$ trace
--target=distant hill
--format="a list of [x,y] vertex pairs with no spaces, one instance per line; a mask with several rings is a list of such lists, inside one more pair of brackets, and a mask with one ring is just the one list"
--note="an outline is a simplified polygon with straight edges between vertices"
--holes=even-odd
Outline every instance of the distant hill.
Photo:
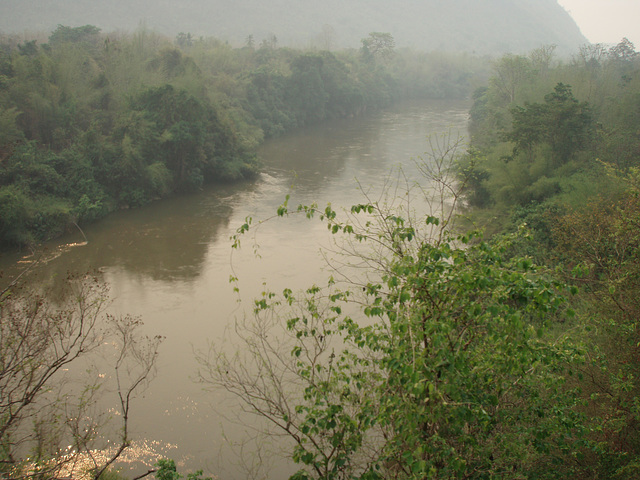
[[375,31],[392,33],[398,47],[412,47],[422,50],[468,51],[478,53],[522,53],[546,44],[557,44],[560,51],[573,51],[588,42],[568,13],[554,0],[264,0],[0,0],[0,33],[16,33],[54,30],[58,24],[70,26],[92,24],[107,32],[115,30],[133,31],[143,23],[148,28],[172,36],[185,31],[197,36],[214,36],[236,45],[243,44],[251,34],[257,43],[275,34],[280,45],[327,48],[360,47],[360,39]]

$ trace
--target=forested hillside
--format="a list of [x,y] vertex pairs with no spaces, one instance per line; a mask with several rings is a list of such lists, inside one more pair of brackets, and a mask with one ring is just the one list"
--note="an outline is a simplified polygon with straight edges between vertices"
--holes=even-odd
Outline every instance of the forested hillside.
[[[303,291],[285,289],[280,293],[266,289],[255,302],[255,317],[236,324],[238,348],[231,356],[220,346],[202,360],[205,383],[232,393],[243,408],[267,418],[274,426],[273,434],[292,438],[291,456],[300,469],[291,480],[336,478],[424,480],[479,479],[635,480],[640,477],[640,300],[640,55],[626,38],[613,48],[586,45],[569,61],[558,61],[551,46],[535,50],[524,56],[506,55],[494,63],[490,82],[475,92],[469,151],[458,157],[450,144],[435,149],[423,162],[424,183],[433,187],[420,194],[466,207],[456,211],[475,223],[452,225],[456,217],[439,208],[434,215],[414,216],[402,188],[390,187],[391,194],[339,211],[326,207],[281,205],[277,215],[287,217],[303,213],[324,222],[338,239],[336,277]],[[249,221],[238,230],[237,241],[254,227]],[[256,382],[252,366],[260,366],[261,381]]]
[[4,246],[29,245],[60,234],[72,225],[95,220],[118,208],[137,206],[169,194],[199,189],[205,183],[246,179],[259,172],[255,151],[262,139],[324,120],[359,115],[388,105],[400,96],[466,97],[477,75],[484,70],[480,60],[462,55],[395,54],[393,40],[389,34],[371,34],[361,50],[337,53],[279,48],[274,40],[236,49],[216,39],[194,39],[185,33],[172,40],[142,28],[133,34],[104,34],[94,25],[56,28],[44,43],[7,36],[0,40],[0,244]]
[[185,0],[178,2],[162,0],[60,0],[49,2],[34,0],[4,0],[0,8],[0,31],[13,32],[54,29],[59,24],[75,26],[93,24],[105,30],[134,30],[142,22],[154,30],[173,36],[181,32],[189,32],[196,36],[215,36],[239,46],[251,35],[258,42],[275,35],[282,45],[301,47],[315,46],[324,49],[349,47],[358,48],[362,37],[372,31],[389,32],[395,37],[399,47],[411,47],[425,51],[463,51],[481,53],[522,53],[545,44],[556,44],[562,52],[571,52],[586,41],[569,15],[555,0],[403,0],[392,2],[377,0],[328,0],[321,2],[286,0],[266,2],[254,0]]
[[640,59],[633,44],[624,38],[618,45],[608,49],[600,45],[585,46],[568,62],[559,62],[554,58],[552,49],[540,49],[528,56],[506,55],[495,63],[493,77],[488,86],[475,91],[470,127],[474,152],[468,159],[472,180],[469,203],[476,208],[501,213],[495,226],[501,228],[517,221],[508,216],[515,213],[521,221],[548,209],[582,207],[585,203],[619,190],[625,184],[618,182],[640,167],[638,136],[640,125]]
[[505,56],[495,65],[495,74],[487,87],[477,90],[471,116],[472,148],[461,165],[460,173],[467,183],[467,198],[475,224],[495,233],[527,232],[527,236],[509,247],[509,256],[524,255],[553,269],[557,277],[580,288],[580,293],[570,300],[578,316],[557,329],[562,334],[588,345],[590,355],[575,379],[567,382],[579,391],[583,402],[578,410],[590,417],[582,449],[571,464],[572,478],[633,479],[640,475],[639,355],[640,219],[640,55],[626,38],[615,47],[586,46],[568,63],[556,62],[545,50],[529,57]]

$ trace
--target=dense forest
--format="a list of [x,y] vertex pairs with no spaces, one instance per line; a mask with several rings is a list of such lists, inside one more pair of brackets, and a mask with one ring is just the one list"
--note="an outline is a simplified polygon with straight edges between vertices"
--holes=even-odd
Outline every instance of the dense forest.
[[498,238],[524,230],[528,234],[510,245],[507,256],[523,256],[549,268],[558,279],[578,288],[580,293],[569,298],[577,316],[553,328],[588,350],[575,378],[567,380],[567,388],[575,388],[580,398],[575,411],[586,417],[582,441],[571,446],[573,458],[565,468],[567,478],[594,478],[631,479],[640,476],[639,397],[639,338],[640,235],[640,55],[626,38],[609,49],[599,45],[583,46],[570,62],[557,62],[546,48],[525,56],[505,56],[496,63],[489,85],[475,91],[471,117],[472,146],[459,167],[460,177],[465,180],[470,218]]
[[459,54],[396,53],[393,36],[376,32],[363,40],[362,49],[340,52],[279,48],[275,37],[256,44],[250,37],[244,47],[234,48],[215,39],[195,39],[189,34],[181,34],[172,40],[143,29],[133,34],[102,34],[96,26],[80,27],[59,26],[44,44],[4,36],[0,42],[0,242],[4,247],[29,245],[61,234],[71,226],[94,220],[118,208],[134,207],[174,192],[192,191],[207,183],[249,178],[259,171],[256,148],[264,138],[327,119],[352,116],[383,107],[402,96],[465,97],[484,70],[480,59]]
[[523,223],[534,228],[540,241],[550,247],[555,245],[552,224],[569,214],[584,215],[591,208],[605,208],[612,213],[622,206],[621,201],[629,201],[637,184],[640,83],[638,76],[638,55],[633,45],[626,38],[614,47],[606,48],[601,45],[584,46],[570,62],[554,61],[552,49],[538,49],[530,57],[506,55],[493,65],[495,72],[488,85],[476,90],[470,116],[471,148],[462,165],[462,171],[468,175],[468,205],[473,208],[474,217],[492,231],[512,230]]
[[297,0],[281,0],[269,2],[254,0],[183,0],[178,3],[166,0],[59,0],[48,2],[33,0],[4,0],[2,7],[4,15],[0,17],[0,31],[11,33],[36,30],[51,31],[59,24],[72,25],[94,24],[106,31],[121,29],[132,31],[142,23],[155,31],[173,37],[181,31],[190,32],[196,36],[213,36],[240,47],[251,34],[259,42],[276,34],[282,46],[302,48],[314,47],[327,50],[359,47],[361,38],[371,31],[390,32],[400,48],[410,47],[422,51],[467,52],[481,54],[524,53],[545,44],[556,44],[563,53],[571,53],[586,41],[569,14],[554,0],[447,0],[398,0],[392,3],[380,0],[326,0],[322,2],[301,2]]

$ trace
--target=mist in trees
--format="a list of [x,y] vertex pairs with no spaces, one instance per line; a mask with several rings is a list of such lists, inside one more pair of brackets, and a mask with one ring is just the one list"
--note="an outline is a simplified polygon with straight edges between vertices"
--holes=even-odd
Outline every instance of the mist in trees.
[[473,74],[482,71],[480,60],[456,55],[415,56],[408,52],[395,55],[392,35],[372,32],[360,50],[336,52],[279,48],[276,40],[235,49],[216,39],[195,38],[184,33],[171,40],[143,28],[132,34],[104,34],[94,25],[79,27],[59,26],[44,44],[4,36],[0,53],[0,125],[0,242],[5,247],[30,245],[62,234],[69,227],[98,219],[116,209],[134,207],[174,193],[198,190],[206,184],[251,179],[260,171],[255,150],[263,139],[324,120],[353,116],[384,107],[402,96],[462,97],[469,89]]
[[570,60],[551,60],[539,50],[526,57],[506,57],[495,62],[495,73],[488,87],[475,91],[470,125],[476,156],[468,156],[470,168],[475,169],[475,183],[470,192],[473,206],[508,205],[526,206],[551,204],[557,201],[577,205],[596,192],[606,194],[613,186],[607,179],[614,179],[607,174],[607,165],[624,174],[637,165],[637,152],[632,145],[636,144],[637,76],[638,56],[625,38],[619,45],[607,49],[600,45],[585,47]]
[[[289,206],[289,199],[276,212],[281,217],[302,215],[325,222],[336,239],[340,268],[323,284],[303,290],[264,291],[255,301],[253,314],[236,322],[238,352],[217,343],[201,355],[201,378],[213,389],[226,389],[244,408],[266,421],[265,435],[289,437],[291,459],[300,467],[292,479],[598,478],[633,479],[640,473],[638,422],[638,265],[639,165],[637,106],[640,57],[626,39],[614,48],[586,47],[568,62],[555,59],[552,48],[537,49],[527,57],[510,55],[496,61],[490,83],[474,93],[470,147],[425,163],[430,185],[467,217],[412,216],[404,193],[391,186],[392,198],[365,199],[342,213],[315,205]],[[234,246],[253,230],[251,222],[239,227]],[[474,227],[492,232],[488,238],[462,232]]]
[[[135,207],[168,195],[192,192],[214,182],[244,181],[260,174],[256,151],[262,140],[331,119],[351,117],[385,107],[402,98],[464,98],[473,92],[470,145],[462,153],[459,142],[422,165],[441,207],[437,215],[414,216],[401,195],[386,202],[366,198],[342,214],[327,206],[282,204],[275,217],[302,215],[324,222],[364,274],[342,285],[329,277],[326,287],[276,293],[265,289],[250,318],[236,325],[244,349],[232,357],[216,346],[201,355],[201,379],[213,388],[224,388],[292,441],[290,456],[300,469],[293,479],[610,478],[620,480],[637,478],[640,471],[638,384],[639,189],[640,56],[626,38],[616,46],[586,45],[570,59],[557,59],[554,46],[541,47],[528,54],[509,54],[492,61],[463,54],[423,53],[399,48],[392,33],[373,31],[351,50],[333,50],[332,27],[323,28],[323,48],[292,49],[272,34],[246,38],[243,47],[182,32],[173,40],[142,27],[133,33],[104,34],[97,26],[59,26],[43,41],[5,36],[0,40],[0,243],[4,246],[29,246],[119,209]],[[105,295],[101,282],[85,277],[64,282],[69,291],[46,295],[14,286],[1,293],[0,470],[7,478],[63,476],[68,463],[84,456],[97,478],[129,446],[128,413],[133,394],[151,378],[159,341],[136,336],[137,318],[102,318]],[[113,357],[116,405],[124,423],[114,436],[118,445],[106,461],[94,456],[104,419],[89,414],[102,387],[95,381],[84,384],[80,392],[65,390],[63,370],[104,347],[107,338],[118,346]],[[159,462],[159,476],[179,478],[174,462]],[[457,212],[466,213],[476,230],[454,222]],[[249,221],[236,235],[236,242],[250,230]],[[62,446],[71,443],[77,449],[70,458]]]
[[4,0],[0,29],[6,32],[18,33],[27,30],[53,30],[57,24],[70,25],[94,24],[106,31],[121,29],[132,30],[143,24],[160,33],[173,37],[182,33],[186,42],[190,31],[194,38],[214,36],[236,47],[242,46],[251,35],[257,45],[277,35],[279,46],[298,48],[311,47],[324,50],[359,48],[361,39],[369,32],[388,32],[394,37],[399,48],[413,47],[422,51],[463,52],[498,55],[510,52],[520,54],[544,44],[556,44],[563,53],[572,52],[587,41],[567,12],[554,0],[485,0],[481,2],[466,0],[401,0],[391,3],[380,0],[353,0],[347,3],[337,0],[329,0],[319,3],[284,0],[268,2],[253,0],[184,0],[179,4],[166,1],[134,0],[106,0],[99,2],[88,0],[59,0],[54,3],[37,0]]

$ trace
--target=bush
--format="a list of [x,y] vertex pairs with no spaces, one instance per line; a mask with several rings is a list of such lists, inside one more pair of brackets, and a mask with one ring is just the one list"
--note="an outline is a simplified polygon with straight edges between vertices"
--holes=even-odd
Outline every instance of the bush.
[[31,244],[34,240],[32,233],[28,229],[28,219],[32,204],[28,196],[23,192],[21,188],[15,185],[0,187],[0,243],[13,246]]

